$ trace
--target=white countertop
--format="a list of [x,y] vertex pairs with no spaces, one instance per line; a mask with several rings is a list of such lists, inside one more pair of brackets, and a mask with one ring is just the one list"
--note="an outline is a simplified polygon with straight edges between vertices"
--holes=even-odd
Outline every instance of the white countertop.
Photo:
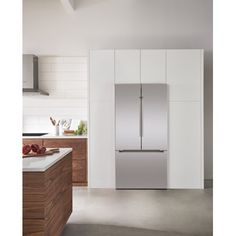
[[23,162],[22,166],[23,168],[23,172],[43,172],[45,171],[56,163],[64,157],[69,153],[72,152],[72,148],[59,148],[60,152],[52,154],[52,155],[45,156],[33,157],[23,158]]
[[48,139],[46,138],[51,139],[51,138],[54,139],[68,139],[66,138],[71,139],[82,139],[87,138],[87,136],[77,135],[65,135],[61,134],[59,135],[55,135],[48,133],[50,134],[47,134],[39,136],[22,136],[23,139]]

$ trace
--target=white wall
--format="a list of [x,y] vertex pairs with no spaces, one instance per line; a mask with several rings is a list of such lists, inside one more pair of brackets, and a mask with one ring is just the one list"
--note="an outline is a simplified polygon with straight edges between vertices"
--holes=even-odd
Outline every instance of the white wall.
[[212,67],[212,52],[213,48],[212,37],[212,0],[102,0],[76,0],[76,11],[72,14],[68,14],[63,8],[59,0],[49,0],[45,1],[33,0],[23,0],[23,49],[24,53],[32,53],[40,55],[72,55],[81,56],[88,55],[88,48],[179,48],[203,48],[205,52],[205,109],[204,113],[205,131],[205,178],[212,178],[212,82],[213,78]]
[[87,57],[49,57],[43,56],[39,58],[39,87],[43,90],[48,92],[51,96],[33,95],[34,96],[24,93],[23,100],[23,132],[53,132],[53,127],[50,122],[49,117],[51,116],[57,119],[67,118],[71,118],[78,121],[79,120],[87,120],[87,80]]

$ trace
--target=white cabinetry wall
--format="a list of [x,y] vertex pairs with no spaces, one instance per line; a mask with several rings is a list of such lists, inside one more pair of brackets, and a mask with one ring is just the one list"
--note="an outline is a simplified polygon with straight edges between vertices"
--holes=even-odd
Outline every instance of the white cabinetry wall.
[[114,145],[115,147],[114,138],[114,50],[91,50],[89,64],[90,64],[89,97],[89,135],[88,142],[89,140],[88,177],[88,183],[90,188],[114,188],[115,184],[115,152]]
[[203,188],[204,178],[204,155],[203,144],[204,140],[203,129],[203,50],[167,50],[167,82],[169,89],[169,149],[168,172],[168,183],[169,188]]
[[203,171],[204,167],[203,154],[203,50],[160,50],[144,49],[138,50],[90,50],[90,93],[89,136],[89,186],[96,188],[115,188],[115,155],[114,151],[115,147],[114,134],[114,83],[167,83],[169,90],[169,146],[168,169],[168,188],[203,188],[203,182],[204,176]]

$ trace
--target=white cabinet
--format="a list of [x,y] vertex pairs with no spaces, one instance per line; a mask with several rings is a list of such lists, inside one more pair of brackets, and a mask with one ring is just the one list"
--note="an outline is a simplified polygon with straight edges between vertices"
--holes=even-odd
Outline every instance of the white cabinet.
[[114,103],[112,99],[108,102],[90,102],[90,112],[89,131],[89,135],[88,139],[89,143],[89,165],[88,186],[91,188],[115,188],[115,158],[114,127]]
[[167,83],[169,87],[169,149],[168,172],[168,184],[169,188],[203,188],[204,176],[204,160],[203,143],[204,139],[203,130],[203,50],[191,49],[187,50],[176,50],[167,50],[166,66],[167,70]]
[[203,143],[204,139],[203,130],[203,50],[192,49],[178,50],[167,50],[166,66],[167,70],[167,83],[169,87],[169,148],[168,171],[168,188],[203,188],[204,184],[204,156]]
[[180,102],[176,101],[169,103],[169,148],[168,171],[168,188],[203,188],[203,142],[202,111],[201,102]]
[[115,83],[119,84],[120,83],[140,83],[140,50],[115,50]]
[[141,83],[166,83],[166,50],[155,50],[150,49],[146,50],[141,50]]
[[110,101],[110,100],[114,95],[114,50],[91,50],[90,53],[89,68],[90,66],[89,78],[90,76],[89,83],[89,97],[90,101]]
[[115,83],[166,83],[166,50],[153,50],[115,50]]
[[89,145],[88,172],[88,185],[92,188],[115,188],[115,161],[114,138],[114,50],[90,50],[90,60],[89,97],[89,134],[88,141]]
[[202,89],[203,67],[203,50],[199,50],[195,49],[189,50],[167,50],[167,82],[169,86],[169,101],[200,101],[202,96]]

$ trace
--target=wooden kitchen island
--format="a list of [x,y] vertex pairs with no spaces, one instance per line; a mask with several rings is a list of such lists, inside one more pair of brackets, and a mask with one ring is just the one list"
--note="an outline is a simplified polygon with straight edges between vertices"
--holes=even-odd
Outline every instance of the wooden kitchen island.
[[23,144],[37,144],[40,146],[44,146],[47,148],[71,148],[73,149],[72,156],[72,182],[73,186],[87,186],[87,137],[85,136],[73,135],[75,136],[58,135],[58,136],[50,134],[45,134],[47,135],[39,136],[24,136],[23,139]]
[[38,236],[58,236],[62,233],[63,228],[72,212],[72,148],[60,148],[60,152],[49,156],[25,158],[23,160],[23,235]]

